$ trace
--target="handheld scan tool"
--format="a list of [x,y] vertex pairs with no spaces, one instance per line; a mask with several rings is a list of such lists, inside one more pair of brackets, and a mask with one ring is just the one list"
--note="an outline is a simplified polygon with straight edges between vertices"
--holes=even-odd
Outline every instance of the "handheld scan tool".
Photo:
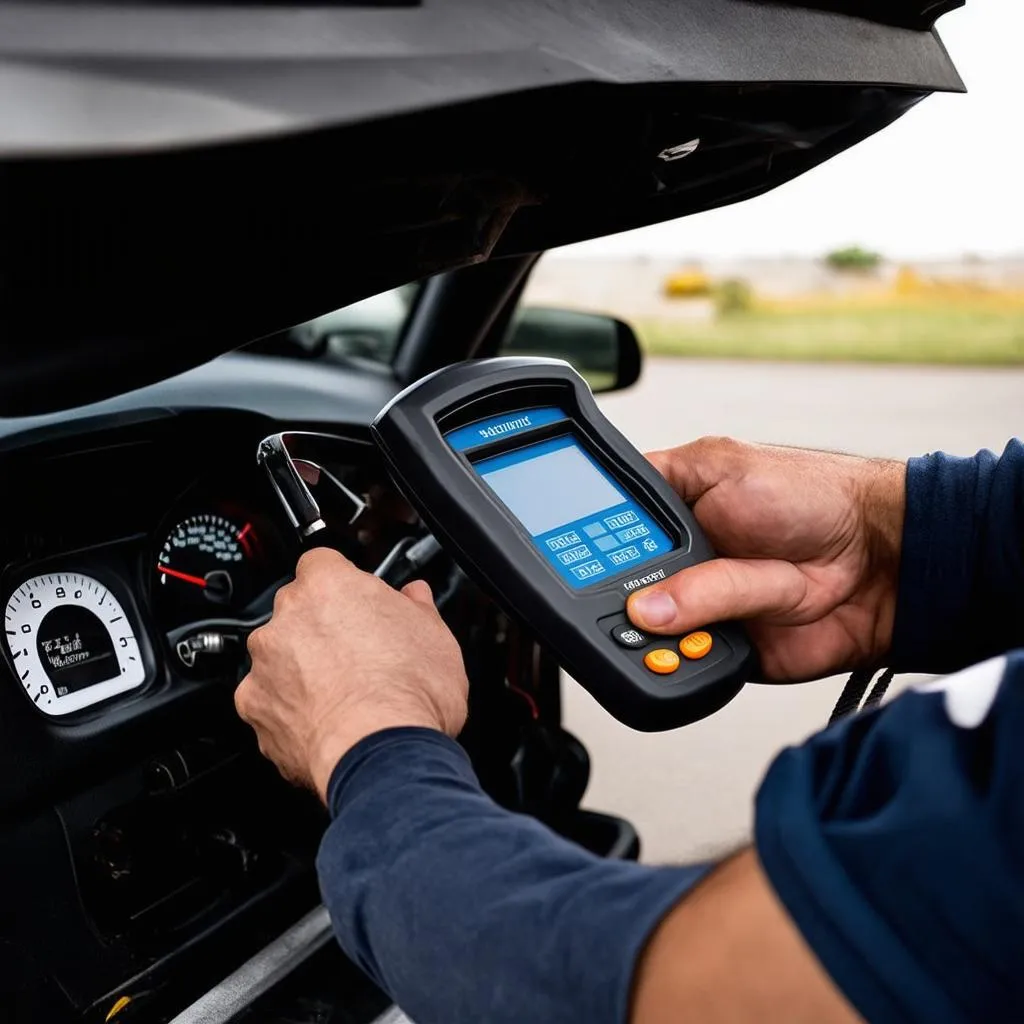
[[397,485],[441,543],[471,577],[517,619],[533,630],[559,661],[612,715],[633,728],[654,732],[684,725],[718,710],[740,691],[751,659],[751,648],[740,625],[717,622],[679,637],[645,635],[628,621],[624,606],[630,593],[715,556],[690,511],[652,466],[601,414],[585,381],[563,361],[537,358],[497,358],[453,364],[408,387],[381,411],[371,430]]

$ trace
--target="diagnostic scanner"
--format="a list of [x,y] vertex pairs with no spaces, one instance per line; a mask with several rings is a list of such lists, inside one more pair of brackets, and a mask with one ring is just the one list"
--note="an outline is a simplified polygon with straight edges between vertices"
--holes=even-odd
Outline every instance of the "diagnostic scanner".
[[689,509],[641,454],[602,416],[585,381],[567,362],[541,358],[498,358],[458,363],[435,372],[404,390],[378,414],[371,431],[397,486],[463,570],[515,618],[531,629],[562,665],[614,716],[632,728],[651,732],[675,728],[714,713],[739,692],[751,664],[751,647],[740,624],[715,622],[681,636],[648,635],[630,623],[624,608],[629,594],[715,556]]

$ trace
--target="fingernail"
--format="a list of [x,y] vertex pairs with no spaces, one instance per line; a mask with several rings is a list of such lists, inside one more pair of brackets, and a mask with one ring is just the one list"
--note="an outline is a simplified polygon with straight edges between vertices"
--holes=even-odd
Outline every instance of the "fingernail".
[[654,628],[666,625],[676,617],[676,604],[670,595],[661,591],[652,592],[640,594],[631,601],[631,611],[642,620],[641,624]]

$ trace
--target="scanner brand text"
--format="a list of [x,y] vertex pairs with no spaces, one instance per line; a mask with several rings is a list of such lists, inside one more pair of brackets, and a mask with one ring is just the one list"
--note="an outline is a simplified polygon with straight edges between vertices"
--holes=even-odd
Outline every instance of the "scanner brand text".
[[478,430],[479,434],[484,438],[491,438],[500,436],[510,432],[531,426],[531,421],[529,416],[523,416],[521,417],[485,427]]

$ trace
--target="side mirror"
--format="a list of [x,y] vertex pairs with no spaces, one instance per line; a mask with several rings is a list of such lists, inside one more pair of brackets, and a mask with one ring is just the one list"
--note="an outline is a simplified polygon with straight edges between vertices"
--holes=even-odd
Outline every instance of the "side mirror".
[[628,324],[608,316],[546,307],[526,307],[517,312],[498,354],[557,357],[566,360],[584,377],[595,393],[616,391],[629,387],[638,379],[642,363],[642,355],[636,335]]

